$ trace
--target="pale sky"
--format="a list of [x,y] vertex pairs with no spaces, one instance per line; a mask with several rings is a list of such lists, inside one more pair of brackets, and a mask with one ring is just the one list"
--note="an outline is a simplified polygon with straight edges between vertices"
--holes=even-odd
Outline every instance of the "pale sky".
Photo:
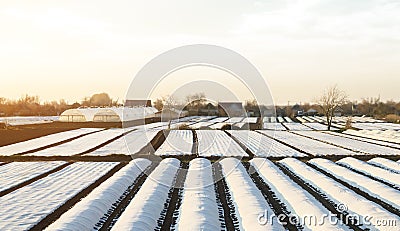
[[[276,103],[282,104],[311,101],[330,85],[335,84],[347,92],[351,99],[359,100],[363,97],[376,97],[380,95],[383,100],[392,99],[400,101],[400,2],[396,0],[327,0],[323,1],[309,0],[297,1],[293,0],[239,1],[231,0],[171,1],[39,1],[10,1],[0,0],[0,74],[1,80],[0,97],[18,98],[23,94],[39,95],[42,100],[64,99],[72,103],[95,93],[107,92],[114,98],[123,99],[132,79],[142,66],[159,54],[173,48],[190,44],[214,44],[234,50],[248,59],[265,77]],[[154,95],[166,94],[181,87],[179,78],[189,80],[193,77],[211,78],[215,76],[228,79],[230,87],[234,89],[236,94],[246,97],[246,90],[233,80],[229,82],[229,76],[221,71],[192,68],[170,76],[172,82]]]

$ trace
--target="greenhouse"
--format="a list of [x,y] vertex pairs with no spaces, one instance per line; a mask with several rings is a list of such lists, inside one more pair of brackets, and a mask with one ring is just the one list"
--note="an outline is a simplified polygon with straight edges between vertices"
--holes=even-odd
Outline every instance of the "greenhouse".
[[96,108],[80,108],[76,109],[69,109],[65,111],[60,115],[59,120],[59,121],[64,122],[88,122],[93,121],[93,118],[98,109]]
[[85,108],[71,109],[67,110],[61,114],[59,121],[64,122],[121,122],[138,120],[153,117],[158,110],[153,107],[115,107],[111,108]]

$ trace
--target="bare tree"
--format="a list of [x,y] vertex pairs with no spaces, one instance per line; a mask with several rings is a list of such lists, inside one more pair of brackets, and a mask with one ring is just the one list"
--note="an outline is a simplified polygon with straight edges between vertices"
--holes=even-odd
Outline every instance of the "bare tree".
[[326,89],[323,95],[319,98],[318,103],[318,104],[322,109],[323,113],[325,114],[328,127],[328,131],[329,130],[331,129],[332,121],[335,111],[346,103],[348,97],[346,93],[338,88],[336,84]]

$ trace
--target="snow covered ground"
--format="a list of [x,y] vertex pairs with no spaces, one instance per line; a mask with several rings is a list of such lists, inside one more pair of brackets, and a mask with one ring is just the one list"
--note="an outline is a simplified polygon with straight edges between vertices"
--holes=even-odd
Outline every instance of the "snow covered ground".
[[345,137],[337,136],[325,133],[314,131],[309,132],[303,131],[294,131],[294,133],[298,134],[315,139],[337,146],[344,148],[350,149],[355,152],[358,152],[366,154],[379,155],[400,155],[400,150],[382,146],[361,141],[357,140],[350,139]]
[[228,123],[225,122],[218,122],[220,123],[216,123],[214,124],[209,126],[209,128],[218,130],[222,129],[222,127]]
[[59,116],[16,116],[14,117],[0,117],[0,123],[4,123],[15,126],[18,125],[41,124],[44,123],[50,123],[54,121],[58,121],[59,120]]
[[347,157],[335,162],[350,169],[355,170],[364,174],[383,181],[391,185],[394,185],[396,188],[400,189],[400,178],[399,174],[391,172],[387,170],[371,165],[367,162],[362,161],[351,157]]
[[[315,122],[311,122],[310,123],[306,123],[302,124],[313,129],[314,130],[319,130],[323,131],[324,130],[328,130],[328,126],[320,123]],[[331,126],[331,130],[339,130],[336,128],[332,128]]]
[[298,135],[289,132],[283,131],[272,131],[260,130],[259,132],[263,133],[269,136],[279,140],[287,144],[289,144],[301,150],[314,156],[335,155],[359,155],[359,153],[354,152],[328,144],[315,140]]
[[400,129],[400,124],[388,123],[352,123],[352,127],[359,129],[366,130],[394,130],[399,131]]
[[167,138],[160,147],[159,147],[155,153],[155,155],[163,156],[164,155],[188,155],[192,154],[193,138],[193,132],[190,130],[171,130]]
[[235,209],[235,213],[239,223],[239,230],[285,230],[278,222],[267,222],[264,227],[257,222],[257,219],[260,214],[264,214],[273,215],[274,213],[262,194],[252,180],[239,160],[232,158],[227,158],[220,161],[223,174],[225,178]]
[[182,197],[182,203],[179,210],[179,215],[177,221],[177,230],[185,230],[189,229],[194,230],[219,230],[223,227],[219,218],[219,213],[214,185],[211,161],[206,159],[198,158],[191,161],[190,164],[185,181],[183,194]]
[[371,196],[376,198],[389,204],[398,210],[400,209],[400,191],[393,188],[377,181],[370,179],[370,178],[354,172],[351,170],[344,167],[340,166],[329,160],[319,158],[313,159],[307,162],[331,174],[337,178],[367,193]]
[[349,129],[349,130],[344,131],[345,134],[349,134],[351,135],[363,137],[368,138],[375,139],[383,141],[391,142],[395,143],[400,144],[400,131],[396,131],[388,130],[384,131],[378,130],[360,130],[358,131]]
[[257,123],[258,118],[256,117],[246,117],[240,122],[245,123],[253,123],[253,124]]
[[299,131],[311,131],[312,129],[300,123],[281,123],[290,130]]
[[302,117],[296,117],[296,119],[302,123],[305,123],[310,122]]
[[78,162],[68,166],[61,170],[10,193],[0,197],[1,210],[0,213],[0,230],[25,230],[30,228],[82,190],[83,190],[118,164],[109,162]]
[[205,121],[206,122],[201,122],[195,123],[189,126],[193,129],[199,129],[205,127],[205,128],[209,128],[211,125],[215,124],[215,122],[211,122]]
[[66,163],[62,161],[50,161],[46,162],[14,162],[4,165],[0,166],[0,192],[8,189],[31,179],[58,167]]
[[[388,230],[392,230],[393,227],[380,227],[380,221],[385,220],[394,220],[398,223],[400,222],[399,218],[395,215],[382,208],[381,206],[361,196],[332,179],[316,170],[315,170],[302,162],[293,158],[287,158],[279,162],[300,178],[315,189],[323,196],[334,202],[336,206],[341,205],[345,205],[349,214],[357,214],[361,219],[359,220],[362,225],[361,228],[365,229]],[[363,223],[364,220],[368,220],[368,216],[370,219],[371,225]]]
[[273,123],[277,122],[277,118],[275,117],[263,117],[263,123]]
[[[311,230],[317,229],[324,230],[339,230],[337,229],[348,230],[344,225],[333,225],[339,223],[336,217],[330,222],[328,217],[323,216],[329,213],[328,209],[323,206],[317,199],[294,182],[286,175],[280,171],[278,167],[270,161],[262,158],[256,158],[250,161],[252,166],[255,168],[265,183],[269,185],[269,186],[281,203],[285,204],[287,209],[290,213],[292,215],[296,214],[299,220],[300,225]],[[306,219],[311,214],[316,217],[324,219],[323,221],[316,223]]]
[[118,139],[86,155],[89,156],[105,156],[109,155],[116,154],[132,155],[137,153],[151,141],[157,134],[160,130],[139,130],[137,131],[133,131]]
[[279,116],[278,118],[277,116],[277,121],[280,123],[284,123],[285,122],[284,118]]
[[218,156],[248,156],[246,152],[232,139],[224,132],[219,130],[196,130],[198,141],[198,150],[199,156],[203,157]]
[[400,163],[390,160],[383,158],[377,157],[368,161],[370,164],[381,167],[382,168],[400,174]]
[[149,176],[138,192],[117,221],[111,230],[117,231],[122,230],[155,230],[158,226],[158,222],[164,209],[164,203],[167,203],[169,191],[173,184],[175,177],[180,166],[180,161],[172,158],[168,158],[163,160]]
[[299,152],[287,146],[280,143],[275,140],[254,131],[238,130],[229,130],[228,132],[251,151],[255,156],[262,157],[269,157],[288,156],[286,157],[294,156],[298,157],[307,156],[307,155]]
[[75,137],[93,132],[99,131],[104,129],[94,128],[82,128],[73,130],[52,134],[45,136],[13,144],[1,147],[0,148],[0,155],[4,155],[7,156],[26,152],[40,148],[70,139]]
[[287,130],[286,127],[285,127],[280,123],[263,123],[263,129],[268,130],[276,130],[285,131]]
[[293,120],[292,119],[288,117],[284,117],[285,121],[289,123],[293,123]]
[[210,120],[207,122],[213,123],[217,123],[224,122],[230,118],[228,117],[217,117],[215,118]]
[[60,145],[45,149],[28,155],[37,156],[70,156],[87,152],[89,150],[98,146],[102,144],[123,134],[127,130],[123,129],[109,129],[105,130],[91,134],[85,136]]
[[361,141],[375,144],[383,146],[391,147],[395,148],[400,149],[400,144],[397,144],[385,141],[378,140],[370,138],[368,138],[352,135],[347,134],[343,133],[333,132],[328,131],[324,131],[324,133],[328,133],[327,134],[339,136],[352,139]]
[[231,117],[226,121],[224,122],[229,123],[233,123],[231,124],[236,123],[243,122],[241,121],[245,118],[243,117]]
[[122,195],[135,181],[140,175],[151,163],[149,160],[143,159],[135,159],[112,176],[96,188],[88,195],[80,201],[48,227],[45,230],[91,230],[95,228],[98,223],[102,224],[101,220],[119,199]]

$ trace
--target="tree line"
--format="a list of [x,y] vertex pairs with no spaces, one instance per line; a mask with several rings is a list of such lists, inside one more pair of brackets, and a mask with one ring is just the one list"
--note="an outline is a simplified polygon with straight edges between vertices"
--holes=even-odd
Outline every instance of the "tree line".
[[95,94],[90,97],[84,97],[81,102],[76,102],[72,104],[68,104],[65,100],[62,99],[58,101],[40,102],[39,96],[34,96],[26,95],[22,96],[17,100],[0,97],[0,116],[55,116],[59,115],[66,110],[75,108],[84,107],[95,107],[118,106],[123,106],[117,102],[119,100],[114,100],[106,93],[98,93],[100,94]]

